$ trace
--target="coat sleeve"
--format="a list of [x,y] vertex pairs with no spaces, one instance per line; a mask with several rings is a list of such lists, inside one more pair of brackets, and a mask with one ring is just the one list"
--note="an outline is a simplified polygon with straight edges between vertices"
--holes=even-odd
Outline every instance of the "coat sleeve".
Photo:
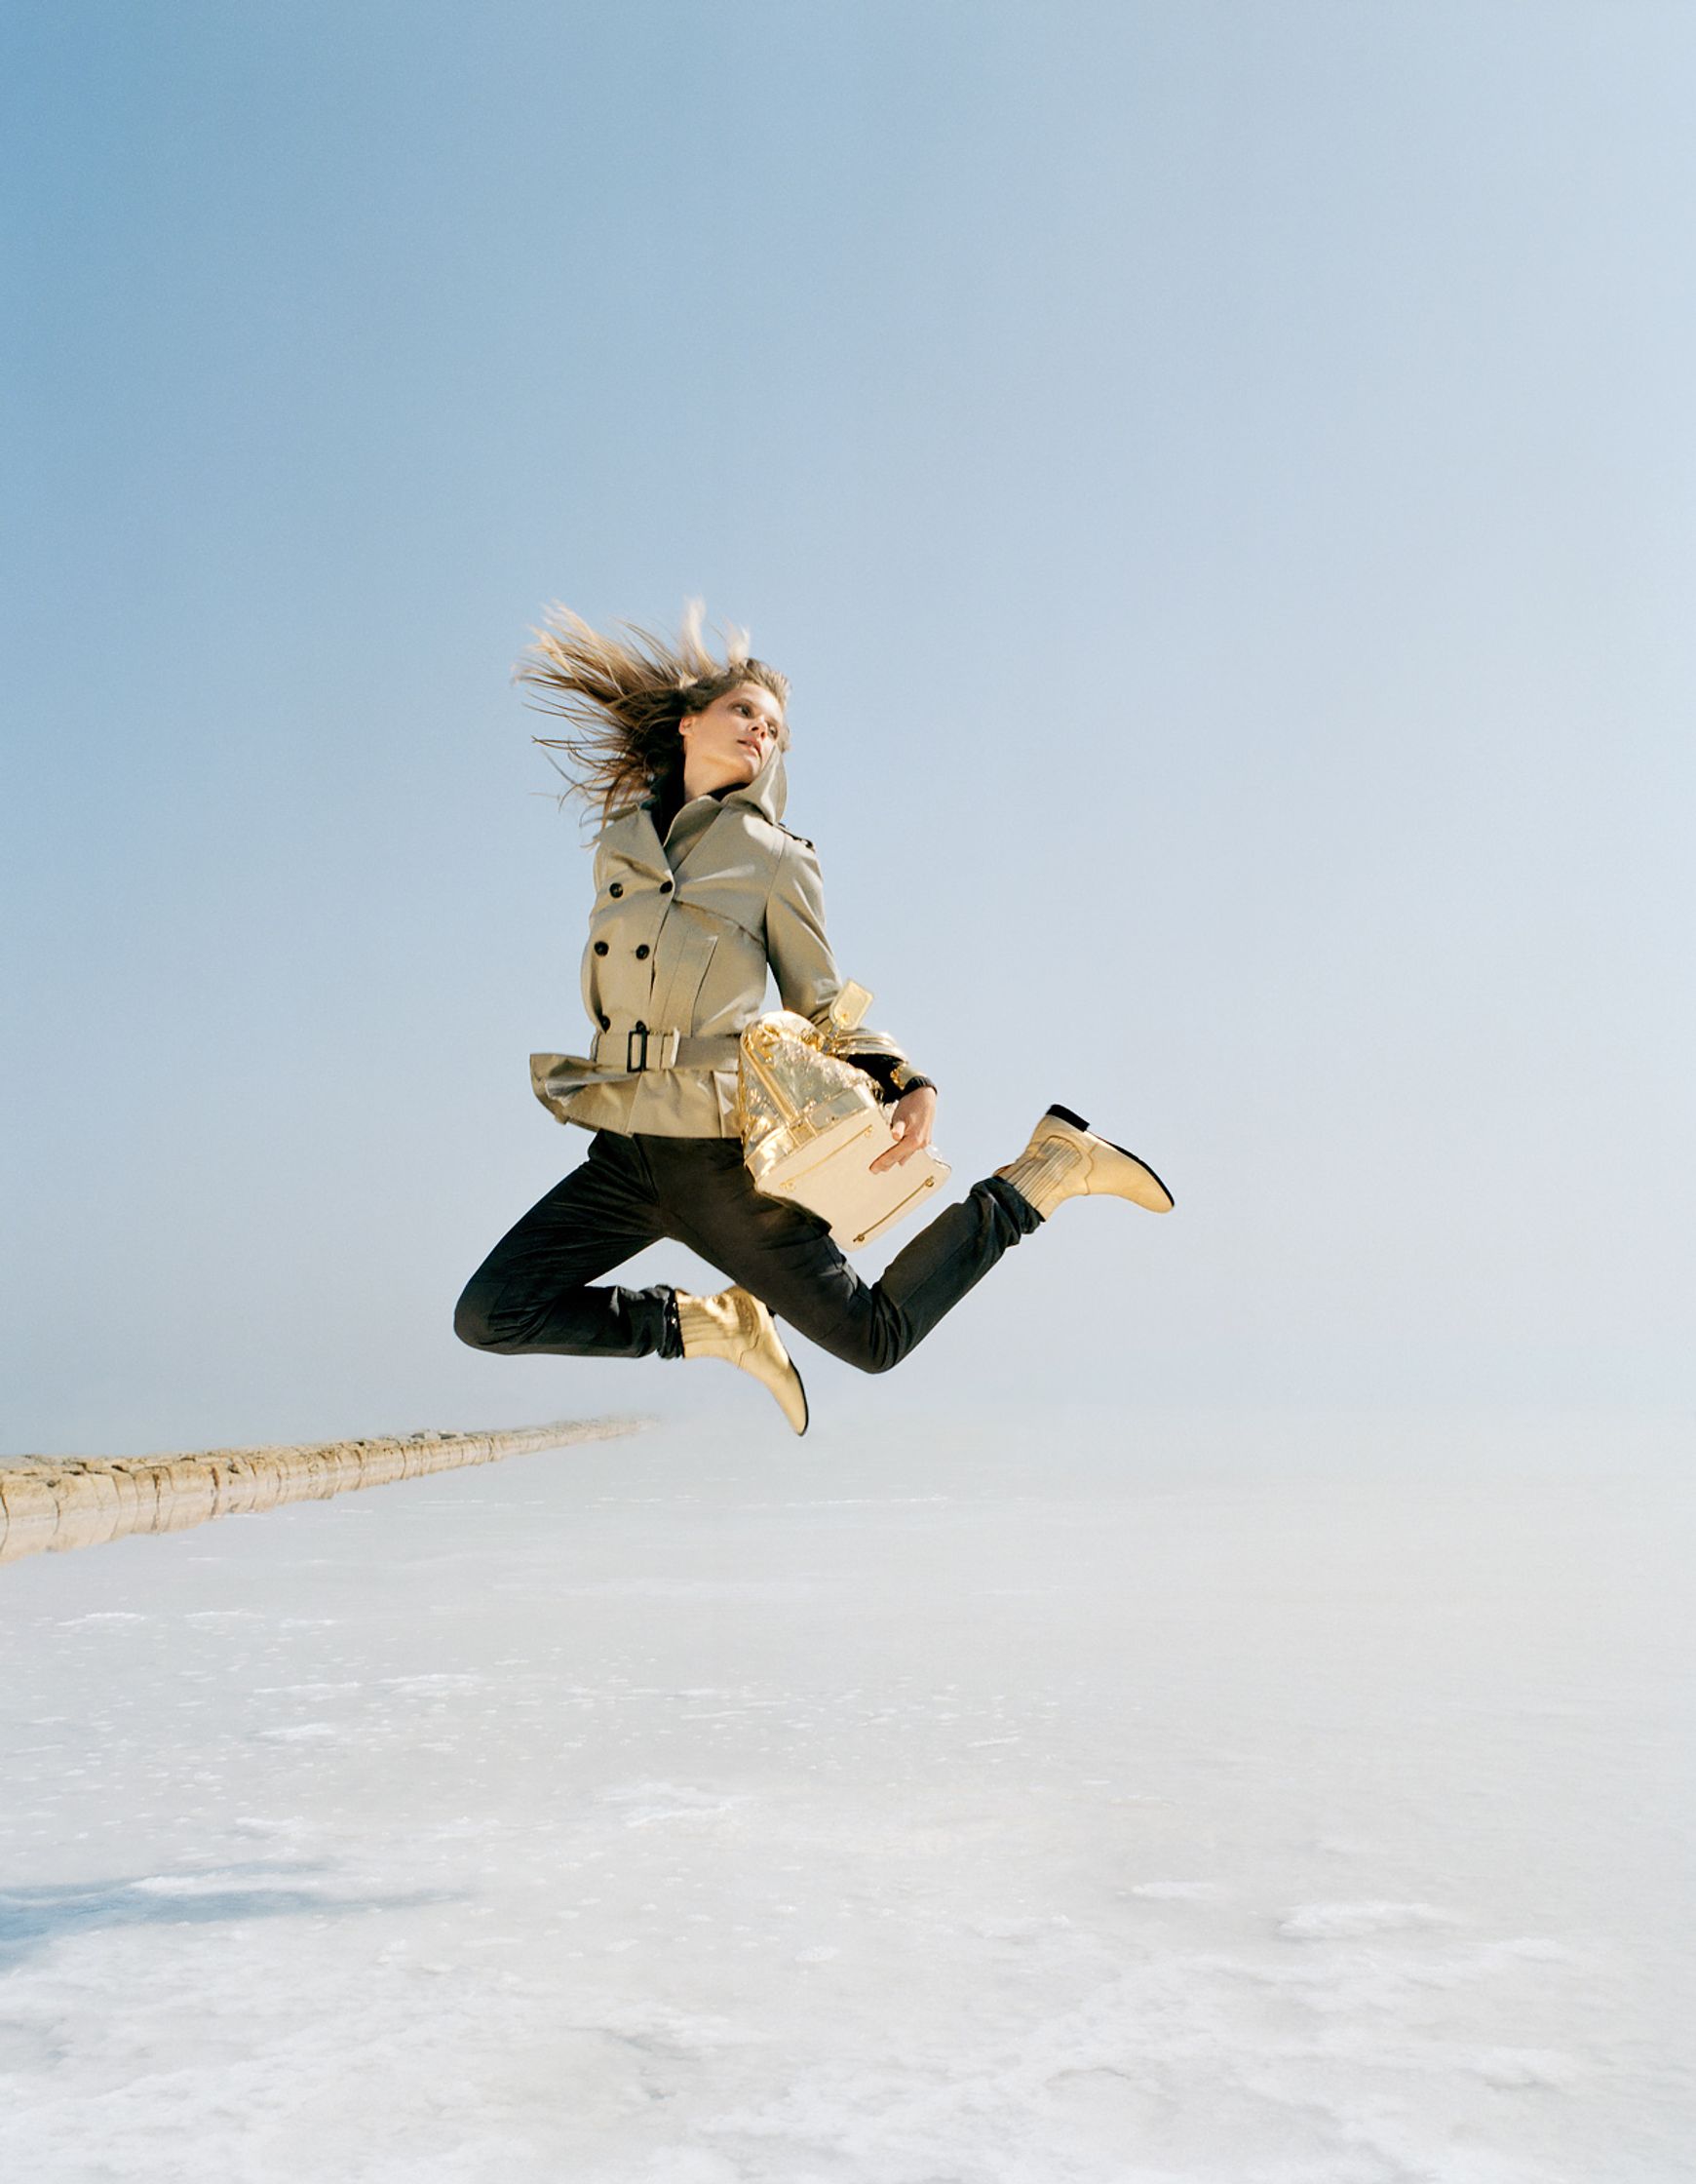
[[815,851],[798,838],[785,834],[766,910],[767,954],[784,1007],[818,1023],[829,1011],[842,985],[826,930],[822,880]]
[[[822,881],[817,856],[810,843],[787,834],[766,911],[767,952],[784,1006],[823,1027],[842,985],[826,930]],[[906,1053],[895,1040],[863,1025],[831,1040],[831,1050],[851,1061],[880,1057],[892,1065],[906,1065]],[[886,1091],[888,1071],[871,1071]]]

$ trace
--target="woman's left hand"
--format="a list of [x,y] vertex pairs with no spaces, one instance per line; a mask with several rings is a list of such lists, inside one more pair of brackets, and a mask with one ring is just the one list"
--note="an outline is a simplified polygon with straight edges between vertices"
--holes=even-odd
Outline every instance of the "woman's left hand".
[[910,1159],[919,1150],[930,1145],[938,1095],[933,1087],[922,1086],[906,1093],[895,1106],[889,1121],[899,1142],[869,1165],[872,1173],[880,1173]]

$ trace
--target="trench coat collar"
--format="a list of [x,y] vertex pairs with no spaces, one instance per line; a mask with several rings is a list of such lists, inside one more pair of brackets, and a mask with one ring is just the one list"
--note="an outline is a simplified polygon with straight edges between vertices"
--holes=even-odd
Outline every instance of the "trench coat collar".
[[[693,800],[693,804],[704,806],[713,802],[721,808],[738,805],[751,806],[773,824],[780,824],[787,805],[787,779],[782,749],[774,745],[754,777],[748,783],[710,797]],[[680,811],[691,811],[692,804],[684,804]]]
[[669,877],[671,869],[648,804],[643,803],[625,807],[611,815],[600,838],[638,869],[661,880]]
[[752,782],[727,792],[722,800],[726,804],[751,804],[774,824],[780,823],[787,803],[787,779],[782,749],[775,744]]
[[634,862],[663,878],[679,868],[724,808],[735,806],[752,808],[776,825],[787,805],[787,782],[781,750],[774,746],[752,780],[720,795],[694,799],[678,810],[662,843],[656,823],[652,797],[621,815],[629,830],[629,840],[620,844]]

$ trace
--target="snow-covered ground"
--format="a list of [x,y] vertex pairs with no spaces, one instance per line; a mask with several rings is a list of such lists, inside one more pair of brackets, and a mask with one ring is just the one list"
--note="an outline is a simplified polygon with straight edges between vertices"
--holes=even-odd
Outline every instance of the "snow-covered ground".
[[22,2184],[1663,2184],[1696,2175],[1692,1638],[1696,1500],[1679,1434],[1571,1426],[1559,1435],[1354,1421],[1308,1429],[1110,1415],[786,1436],[750,1388],[744,1442],[716,1422],[15,1566],[0,1575],[5,1634],[0,2171]]

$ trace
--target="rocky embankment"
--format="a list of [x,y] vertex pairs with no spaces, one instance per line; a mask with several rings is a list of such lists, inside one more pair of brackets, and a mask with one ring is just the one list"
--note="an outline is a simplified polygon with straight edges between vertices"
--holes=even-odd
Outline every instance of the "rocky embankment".
[[610,1438],[638,1430],[646,1421],[635,1418],[602,1418],[479,1433],[421,1432],[403,1437],[130,1458],[0,1457],[0,1561],[99,1543],[136,1534],[183,1530],[224,1515],[245,1513],[585,1441]]

